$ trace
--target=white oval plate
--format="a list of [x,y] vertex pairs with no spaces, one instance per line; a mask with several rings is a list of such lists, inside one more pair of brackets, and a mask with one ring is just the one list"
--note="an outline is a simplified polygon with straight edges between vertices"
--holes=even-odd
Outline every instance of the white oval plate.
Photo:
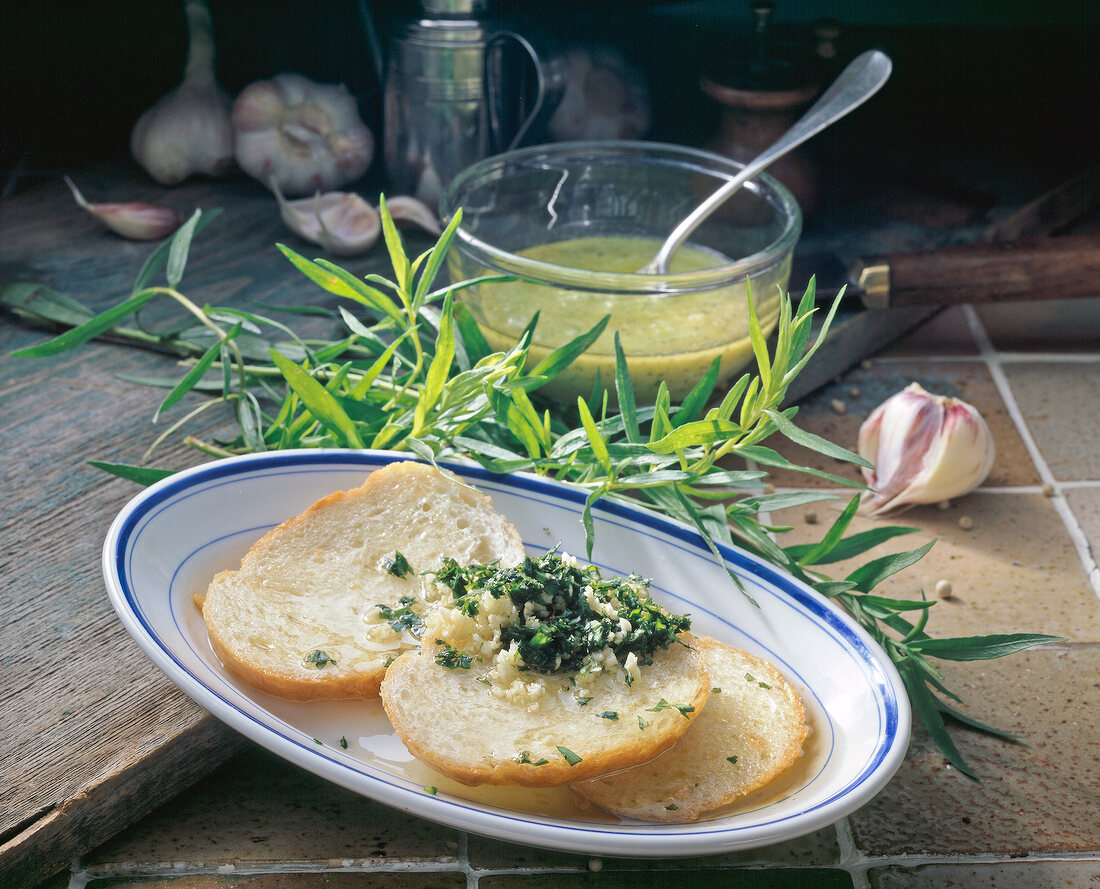
[[[613,504],[596,505],[594,562],[607,574],[636,574],[652,579],[651,593],[671,611],[691,613],[693,630],[764,657],[781,669],[804,698],[812,728],[805,755],[784,781],[716,817],[691,824],[659,824],[623,821],[576,809],[567,790],[469,789],[440,777],[413,759],[393,733],[379,703],[356,701],[296,703],[265,695],[230,677],[213,653],[193,596],[204,591],[214,572],[239,566],[240,557],[263,533],[332,491],[357,487],[371,470],[406,455],[340,450],[307,450],[229,458],[178,473],[149,488],[132,500],[112,523],[103,548],[103,570],[110,598],[124,625],[153,662],[202,707],[253,740],[295,764],[385,804],[461,829],[514,842],[583,853],[635,857],[693,856],[767,845],[827,826],[867,802],[891,778],[906,752],[911,715],[901,679],[885,655],[845,613],[788,575],[742,551],[721,547],[721,565],[693,530],[644,510]],[[583,490],[528,475],[494,475],[472,465],[444,464],[493,499],[496,508],[517,526],[530,553],[538,554],[560,542],[566,552],[584,555]],[[734,571],[759,607],[754,607],[726,575]]]

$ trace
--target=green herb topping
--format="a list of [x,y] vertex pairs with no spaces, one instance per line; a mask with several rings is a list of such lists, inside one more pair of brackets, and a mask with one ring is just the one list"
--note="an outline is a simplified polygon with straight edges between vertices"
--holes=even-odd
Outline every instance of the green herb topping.
[[574,766],[583,760],[582,758],[568,748],[558,745],[556,748],[570,766]]
[[617,721],[620,715],[615,711],[604,711],[599,714],[600,717],[613,721]]
[[736,764],[738,761],[738,756],[736,755],[732,755],[727,757],[727,760],[732,764]]
[[319,649],[315,649],[308,653],[304,659],[305,663],[310,664],[321,670],[328,665],[337,666],[337,661],[331,657],[324,651]]
[[400,608],[395,609],[384,604],[378,604],[377,607],[382,618],[387,621],[396,634],[408,629],[412,635],[419,638],[424,630],[424,623],[420,616],[413,611],[411,606],[415,601],[414,597],[404,596],[399,599]]
[[383,569],[389,573],[399,578],[405,578],[414,572],[407,560],[399,551],[395,551],[394,556],[383,559],[382,564]]
[[462,566],[448,558],[434,578],[449,587],[459,608],[469,608],[474,594],[484,592],[497,599],[506,597],[518,608],[518,622],[502,628],[501,643],[506,648],[516,643],[522,663],[521,668],[547,673],[580,671],[588,657],[609,647],[622,664],[631,652],[641,664],[651,663],[651,654],[677,641],[677,634],[690,628],[689,617],[669,614],[648,595],[648,581],[634,576],[627,578],[603,578],[595,566],[582,567],[552,550],[537,558],[526,557],[520,565],[503,569],[497,564]]
[[459,651],[451,645],[444,645],[437,653],[435,659],[439,665],[449,669],[469,669],[472,664],[472,656]]
[[345,736],[341,736],[339,744],[342,749],[348,749],[349,745],[347,740]]
[[530,755],[528,751],[524,751],[514,760],[518,763],[523,764],[530,764],[536,766],[541,766],[550,763],[546,758],[541,758],[537,761],[533,761],[530,759]]
[[667,709],[677,709],[685,719],[690,718],[688,714],[695,710],[694,706],[688,705],[678,706],[674,706],[670,704],[662,698],[657,705],[651,708],[647,708],[647,712],[660,712]]

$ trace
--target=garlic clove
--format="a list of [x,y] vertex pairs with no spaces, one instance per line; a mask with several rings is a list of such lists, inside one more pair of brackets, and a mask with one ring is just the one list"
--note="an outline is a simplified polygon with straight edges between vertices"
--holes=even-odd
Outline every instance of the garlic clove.
[[438,218],[428,205],[414,197],[405,195],[401,195],[385,199],[385,205],[395,223],[409,222],[418,226],[437,237],[441,235],[442,229]]
[[295,197],[333,190],[362,176],[369,167],[374,151],[373,135],[361,120],[355,99],[343,85],[318,84],[298,74],[284,73],[266,81],[258,81],[246,87],[233,103],[232,118],[236,141],[235,153],[238,164],[248,174],[265,183],[274,180],[284,195]]
[[276,183],[272,181],[271,185],[279,204],[281,217],[288,227],[305,240],[319,245],[332,255],[351,256],[366,252],[377,242],[381,231],[381,220],[379,212],[357,194],[342,192],[330,192],[309,198],[287,201]]
[[874,464],[874,470],[863,469],[863,474],[873,492],[864,499],[872,515],[878,515],[919,504],[933,503],[959,497],[977,487],[985,480],[993,464],[995,453],[993,438],[985,421],[974,407],[958,399],[930,394],[917,383],[913,383],[877,407],[860,428],[857,447],[859,454]]
[[166,237],[180,227],[183,220],[181,214],[174,209],[153,204],[136,202],[122,203],[89,203],[69,177],[64,175],[64,180],[72,192],[78,205],[117,234],[130,240],[156,240]]

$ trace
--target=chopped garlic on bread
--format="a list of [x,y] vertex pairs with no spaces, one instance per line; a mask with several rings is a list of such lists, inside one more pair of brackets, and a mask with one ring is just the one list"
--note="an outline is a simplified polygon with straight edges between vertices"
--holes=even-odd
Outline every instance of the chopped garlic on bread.
[[381,688],[382,702],[396,733],[414,755],[438,771],[464,783],[544,787],[555,786],[636,765],[661,753],[681,738],[707,701],[709,686],[704,658],[695,648],[686,617],[671,616],[655,604],[637,578],[605,580],[552,551],[506,571],[451,565],[436,578],[452,588],[455,607],[437,609],[428,619],[421,650],[405,653],[390,666]]
[[421,573],[437,570],[447,556],[462,563],[495,561],[514,565],[524,557],[523,543],[515,527],[495,511],[489,498],[434,467],[414,462],[397,462],[373,471],[358,489],[333,493],[266,534],[243,558],[240,569],[218,573],[200,603],[213,648],[229,671],[260,690],[295,700],[376,696],[388,664],[403,651],[419,647],[423,620],[444,593]]
[[807,732],[804,707],[797,693],[773,664],[704,636],[696,642],[706,661],[713,689],[707,706],[677,745],[662,756],[635,768],[591,780],[571,784],[574,791],[603,808],[620,816],[652,821],[681,822],[697,820],[704,813],[718,809],[774,781],[801,756]]

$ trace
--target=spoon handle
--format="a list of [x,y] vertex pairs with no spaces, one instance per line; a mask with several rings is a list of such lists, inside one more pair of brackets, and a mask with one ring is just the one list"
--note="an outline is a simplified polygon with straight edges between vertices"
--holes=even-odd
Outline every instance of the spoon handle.
[[707,217],[747,180],[790,151],[856,108],[873,95],[887,80],[893,68],[888,56],[878,50],[870,50],[860,55],[847,66],[823,95],[786,133],[704,201],[673,230],[651,262],[641,270],[642,273],[667,274],[669,259],[673,253],[699,225]]

